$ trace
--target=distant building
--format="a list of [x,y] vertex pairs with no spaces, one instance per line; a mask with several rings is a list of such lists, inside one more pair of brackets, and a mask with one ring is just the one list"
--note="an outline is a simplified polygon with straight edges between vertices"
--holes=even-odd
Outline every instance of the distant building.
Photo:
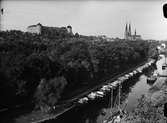
[[108,37],[105,35],[100,35],[97,37],[105,40],[108,41],[115,41],[115,39],[113,38]]
[[27,27],[27,32],[39,34],[41,34],[42,30],[42,26],[39,22],[37,25],[32,25]]
[[53,27],[43,26],[43,25],[39,23],[36,25],[32,25],[27,27],[27,32],[31,33],[42,34],[50,33],[51,35],[51,33],[54,34],[59,35],[65,33],[63,34],[68,34],[73,35],[72,28],[70,25],[66,27]]
[[130,23],[128,27],[128,24],[126,24],[125,29],[124,38],[127,40],[138,40],[142,39],[141,36],[142,35],[137,35],[136,30],[135,28],[134,36],[131,32],[131,25]]
[[161,46],[162,48],[166,48],[166,44],[164,43],[162,43]]

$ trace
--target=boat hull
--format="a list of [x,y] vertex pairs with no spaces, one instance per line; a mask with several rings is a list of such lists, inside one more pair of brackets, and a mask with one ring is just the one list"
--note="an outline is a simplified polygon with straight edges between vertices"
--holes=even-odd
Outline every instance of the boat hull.
[[158,79],[156,78],[147,78],[147,82],[148,84],[152,84]]

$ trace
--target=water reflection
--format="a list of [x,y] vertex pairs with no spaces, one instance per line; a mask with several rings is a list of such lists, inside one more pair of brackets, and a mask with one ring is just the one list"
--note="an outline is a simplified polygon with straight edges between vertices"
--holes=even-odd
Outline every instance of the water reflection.
[[[103,119],[103,117],[105,117],[104,111],[107,114],[106,112],[109,108],[111,104],[110,99],[110,94],[108,94],[104,99],[96,101],[94,101],[88,104],[80,106],[75,107],[75,108],[59,117],[56,120],[56,122],[65,123],[71,122],[76,123],[95,123],[100,119],[98,118]],[[54,120],[51,122],[49,123],[55,122],[55,120]]]
[[[70,123],[68,122],[77,123],[101,123],[110,116],[110,112],[112,111],[111,106],[113,104],[111,100],[111,93],[108,93],[103,99],[90,102],[90,103],[80,106],[76,106],[76,107],[60,116],[56,119],[55,120],[47,121],[47,123],[56,123],[54,122],[63,123]],[[156,66],[152,66],[141,75],[134,78],[123,83],[121,93],[121,101],[122,105],[127,99],[128,101],[128,103],[126,109],[128,111],[132,111],[132,109],[136,106],[137,100],[142,94],[147,93],[147,92],[150,87],[150,85],[148,85],[146,79],[148,78],[146,77],[150,75],[156,70],[160,68],[156,68]],[[113,93],[116,95],[117,93],[117,89],[115,89]],[[115,100],[115,98],[116,96],[114,96],[113,100]],[[160,67],[158,64],[157,66]]]

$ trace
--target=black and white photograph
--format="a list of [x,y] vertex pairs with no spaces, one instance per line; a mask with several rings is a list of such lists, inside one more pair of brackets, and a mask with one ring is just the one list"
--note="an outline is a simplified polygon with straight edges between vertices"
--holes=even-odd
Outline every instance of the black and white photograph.
[[167,0],[0,0],[0,123],[167,123]]

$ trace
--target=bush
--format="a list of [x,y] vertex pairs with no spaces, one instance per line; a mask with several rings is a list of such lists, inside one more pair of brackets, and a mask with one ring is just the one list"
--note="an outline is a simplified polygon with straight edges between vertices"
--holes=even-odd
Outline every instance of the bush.
[[56,77],[54,78],[49,80],[43,79],[42,78],[38,86],[37,87],[36,92],[34,97],[35,97],[36,102],[36,106],[43,110],[49,107],[53,107],[58,101],[58,100],[61,96],[61,92],[62,93],[64,88],[67,83],[66,79],[63,77]]

